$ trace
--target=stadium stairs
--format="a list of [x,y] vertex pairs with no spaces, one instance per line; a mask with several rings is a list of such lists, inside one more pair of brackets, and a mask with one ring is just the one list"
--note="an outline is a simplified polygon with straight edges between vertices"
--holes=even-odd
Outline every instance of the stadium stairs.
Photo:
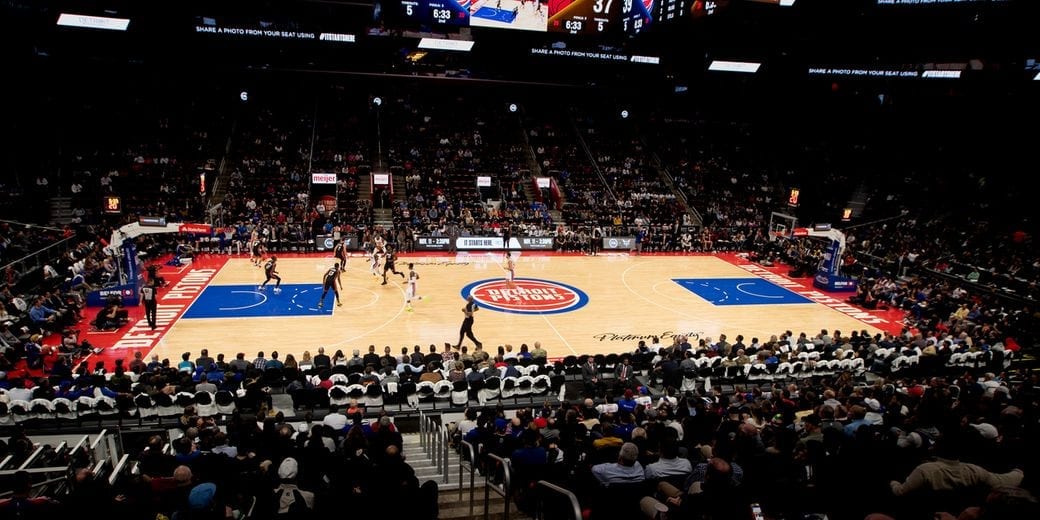
[[507,503],[501,494],[485,487],[485,477],[478,472],[470,473],[468,463],[461,466],[460,454],[449,443],[450,435],[442,422],[450,417],[444,415],[420,414],[419,433],[403,433],[403,451],[407,461],[412,467],[420,484],[429,480],[435,481],[438,485],[439,494],[438,498],[439,520],[488,518],[492,520],[506,520],[510,519],[525,520],[529,518],[517,510],[515,504]]

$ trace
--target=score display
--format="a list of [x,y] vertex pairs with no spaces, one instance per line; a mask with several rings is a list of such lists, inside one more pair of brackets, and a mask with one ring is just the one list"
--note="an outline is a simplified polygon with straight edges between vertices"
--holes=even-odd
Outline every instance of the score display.
[[[697,0],[400,0],[401,18],[406,24],[428,26],[483,27],[585,35],[620,33],[634,35],[646,30],[652,23],[674,20],[697,10],[690,7],[696,5],[703,10],[706,4]],[[716,2],[707,2],[714,8]],[[719,4],[729,3],[721,0]]]
[[406,23],[424,25],[435,25],[465,27],[469,25],[469,0],[401,0],[401,14]]
[[568,3],[564,1],[549,2],[548,32],[562,32],[572,34],[600,34],[609,32],[620,17],[621,5],[623,0],[573,0]]
[[622,13],[622,31],[629,35],[635,35],[648,29],[652,24],[676,20],[685,15],[687,8],[688,0],[623,0]]

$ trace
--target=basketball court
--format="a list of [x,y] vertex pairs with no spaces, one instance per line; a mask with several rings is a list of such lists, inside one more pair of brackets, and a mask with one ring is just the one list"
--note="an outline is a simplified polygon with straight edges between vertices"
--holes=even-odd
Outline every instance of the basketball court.
[[745,344],[790,330],[814,335],[821,331],[899,331],[901,312],[865,311],[843,303],[848,293],[826,294],[811,287],[811,279],[788,279],[784,268],[762,268],[735,255],[641,256],[622,254],[591,256],[513,253],[517,266],[515,284],[505,283],[504,254],[482,252],[447,256],[403,255],[396,267],[404,273],[412,261],[420,277],[414,311],[406,311],[404,279],[391,274],[386,285],[370,271],[368,258],[352,257],[343,276],[342,306],[336,306],[331,292],[319,307],[322,274],[335,263],[330,256],[279,256],[278,270],[284,282],[277,293],[272,284],[258,290],[264,274],[244,257],[202,256],[186,267],[163,269],[173,283],[160,291],[160,327],[154,331],[136,322],[115,333],[87,334],[90,342],[107,347],[103,357],[129,357],[128,349],[142,349],[176,361],[184,351],[196,355],[202,347],[231,358],[240,351],[250,360],[260,351],[299,356],[323,346],[329,355],[375,345],[381,355],[385,345],[398,355],[402,347],[457,344],[466,295],[473,294],[482,309],[475,314],[474,333],[492,354],[498,345],[541,342],[551,357],[630,351],[641,341],[657,336],[667,345],[675,335],[686,335],[694,345],[697,339],[745,336]]

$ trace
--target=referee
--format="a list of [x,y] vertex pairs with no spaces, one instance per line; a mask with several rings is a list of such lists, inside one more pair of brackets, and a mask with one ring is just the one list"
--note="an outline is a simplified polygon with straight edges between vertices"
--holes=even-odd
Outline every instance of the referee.
[[155,330],[157,326],[157,290],[158,280],[153,276],[149,283],[141,287],[140,292],[140,297],[145,309],[145,314],[147,322],[151,329]]
[[482,344],[474,335],[472,328],[474,320],[473,314],[479,309],[472,294],[467,297],[467,304],[462,310],[465,316],[460,328],[460,334],[458,343],[455,349],[461,349],[461,345],[464,337],[468,337],[474,343],[477,348],[482,348]]

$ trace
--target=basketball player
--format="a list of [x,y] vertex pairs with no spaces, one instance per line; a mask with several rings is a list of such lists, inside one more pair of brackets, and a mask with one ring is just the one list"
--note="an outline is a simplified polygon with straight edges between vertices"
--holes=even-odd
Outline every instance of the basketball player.
[[261,266],[263,255],[263,246],[261,241],[256,236],[256,232],[254,231],[250,244],[251,260],[254,266],[259,267]]
[[423,300],[423,296],[417,296],[417,284],[419,276],[414,269],[414,264],[409,262],[408,269],[406,295],[406,310],[411,313],[413,310],[411,303],[413,299]]
[[506,257],[506,264],[505,268],[507,272],[507,278],[506,282],[507,287],[511,288],[515,288],[515,262],[511,255],[511,253],[507,252]]
[[386,243],[384,238],[379,234],[375,232],[373,239],[373,247],[371,261],[371,271],[374,276],[379,276],[378,269],[380,256],[385,256],[386,252]]
[[337,306],[342,306],[339,289],[340,284],[339,275],[341,271],[341,265],[337,262],[334,266],[325,273],[323,279],[323,290],[318,305],[318,309],[323,308],[324,300],[330,289],[334,294]]
[[370,261],[370,270],[373,276],[378,276],[379,259],[383,252],[379,246],[374,244],[371,252]]
[[388,249],[384,262],[382,277],[383,275],[383,281],[381,285],[387,285],[387,273],[390,272],[401,276],[402,278],[406,278],[404,273],[396,271],[395,265],[396,255],[392,249]]
[[349,254],[347,247],[347,238],[343,238],[335,245],[333,252],[341,271],[345,271]]
[[477,348],[482,348],[482,343],[477,340],[474,335],[472,329],[474,319],[473,316],[479,309],[472,294],[467,297],[467,303],[462,310],[465,317],[460,328],[460,334],[458,343],[455,348],[460,350],[464,336],[472,340]]
[[274,291],[276,294],[280,293],[280,285],[281,279],[276,269],[277,260],[277,256],[271,256],[264,265],[264,270],[266,278],[264,282],[258,287],[258,290],[263,290],[269,281],[273,279],[276,281]]

